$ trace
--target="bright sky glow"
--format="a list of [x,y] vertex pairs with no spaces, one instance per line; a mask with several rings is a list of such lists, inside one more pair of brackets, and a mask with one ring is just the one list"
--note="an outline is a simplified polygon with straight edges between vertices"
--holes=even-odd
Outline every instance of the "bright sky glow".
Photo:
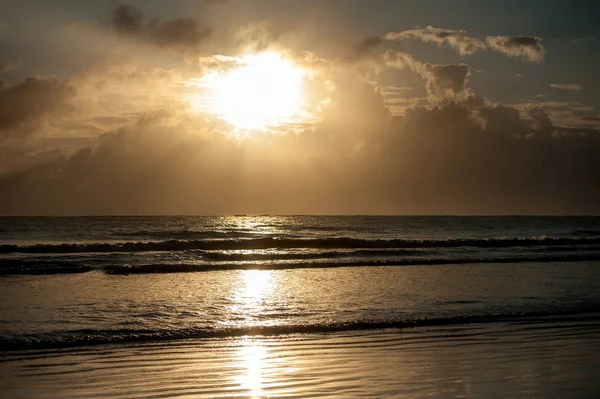
[[264,130],[270,126],[277,126],[291,121],[303,113],[302,87],[305,71],[295,66],[278,53],[269,52],[244,56],[238,60],[239,66],[227,70],[223,72],[210,74],[201,79],[202,85],[208,88],[208,98],[207,105],[210,112],[216,114],[240,130]]

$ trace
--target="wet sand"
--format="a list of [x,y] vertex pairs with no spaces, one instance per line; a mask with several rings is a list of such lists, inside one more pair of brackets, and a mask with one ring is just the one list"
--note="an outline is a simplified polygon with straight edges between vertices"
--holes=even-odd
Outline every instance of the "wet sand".
[[565,320],[549,319],[479,325],[469,325],[430,329],[420,328],[336,334],[269,336],[251,336],[235,338],[105,346],[56,350],[5,352],[0,357],[0,398],[158,398],[313,397],[481,398],[595,398],[600,394],[600,317],[589,315]]

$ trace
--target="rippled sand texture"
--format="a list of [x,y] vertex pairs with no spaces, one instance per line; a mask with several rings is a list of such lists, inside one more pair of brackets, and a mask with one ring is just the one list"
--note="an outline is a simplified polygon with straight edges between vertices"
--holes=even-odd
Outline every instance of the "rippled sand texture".
[[342,397],[455,398],[593,398],[600,393],[600,322],[597,317],[587,316],[581,319],[559,322],[528,322],[462,326],[457,328],[387,330],[378,332],[268,337],[249,337],[127,346],[102,346],[79,350],[11,353],[3,355],[0,365],[0,396],[4,398],[165,398],[288,397]]

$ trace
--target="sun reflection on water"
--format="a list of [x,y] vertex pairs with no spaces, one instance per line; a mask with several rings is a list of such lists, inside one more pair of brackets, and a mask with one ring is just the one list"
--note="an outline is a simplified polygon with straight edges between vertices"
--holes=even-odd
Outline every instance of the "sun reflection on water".
[[236,294],[236,299],[246,305],[251,307],[260,306],[263,300],[267,298],[271,294],[273,287],[273,277],[271,271],[259,270],[246,270],[242,272],[241,279],[241,283]]
[[239,272],[239,277],[231,297],[232,304],[229,310],[238,327],[252,327],[263,323],[268,314],[272,312],[273,303],[274,279],[272,271],[262,270],[244,270]]
[[284,230],[289,227],[289,222],[286,218],[278,216],[228,216],[220,219],[220,228],[229,231],[242,232],[249,233],[258,238],[266,236],[275,236],[284,233]]
[[251,398],[258,398],[263,396],[263,370],[265,369],[268,359],[266,347],[262,346],[260,342],[247,338],[244,341],[239,351],[240,362],[241,362],[243,373],[239,378],[239,382],[241,389],[248,391]]
[[[240,315],[244,315],[247,320],[252,323],[253,319],[262,315],[269,309],[269,299],[272,294],[273,288],[273,276],[271,271],[255,270],[245,270],[240,273],[238,285],[237,289],[234,295],[234,299],[236,303],[233,310]],[[243,339],[238,354],[241,368],[243,372],[238,381],[241,389],[247,391],[251,398],[258,398],[263,396],[263,389],[264,379],[263,375],[267,362],[267,349],[260,341],[248,337]]]

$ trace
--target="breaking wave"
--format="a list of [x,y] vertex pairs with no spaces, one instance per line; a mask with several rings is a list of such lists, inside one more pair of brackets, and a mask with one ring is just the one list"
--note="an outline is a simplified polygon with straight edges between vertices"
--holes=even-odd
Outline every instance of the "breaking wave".
[[434,240],[402,239],[362,239],[345,237],[325,238],[280,238],[267,237],[263,238],[239,239],[172,240],[143,242],[103,243],[74,243],[52,244],[22,245],[0,245],[0,254],[19,253],[44,254],[77,253],[127,252],[210,250],[277,249],[296,249],[300,248],[315,249],[351,249],[355,248],[372,249],[393,249],[477,247],[478,248],[500,248],[545,246],[549,247],[564,246],[600,245],[600,237],[563,238],[557,237],[541,237],[486,239],[482,238]]
[[378,320],[358,320],[312,324],[212,328],[208,327],[192,327],[157,330],[139,329],[116,329],[98,330],[90,329],[70,330],[53,333],[24,334],[0,337],[0,352],[20,350],[35,350],[131,343],[174,341],[172,340],[219,338],[266,335],[327,333],[392,329],[423,328],[433,328],[474,324],[485,324],[501,322],[528,323],[560,321],[569,319],[596,322],[600,328],[600,307],[593,305],[559,310],[450,316],[444,317],[427,317],[404,319]]
[[406,257],[402,258],[396,257],[380,259],[365,259],[349,258],[336,260],[324,259],[307,259],[292,261],[277,259],[272,259],[268,261],[219,262],[169,263],[135,264],[83,264],[77,261],[66,261],[15,259],[0,261],[0,276],[23,275],[43,275],[84,273],[94,271],[99,271],[114,275],[184,273],[237,270],[274,270],[324,268],[357,267],[385,267],[461,265],[468,264],[489,264],[567,262],[600,261],[600,252],[596,253],[568,254],[558,254],[535,256],[515,256],[482,258],[476,257]]

